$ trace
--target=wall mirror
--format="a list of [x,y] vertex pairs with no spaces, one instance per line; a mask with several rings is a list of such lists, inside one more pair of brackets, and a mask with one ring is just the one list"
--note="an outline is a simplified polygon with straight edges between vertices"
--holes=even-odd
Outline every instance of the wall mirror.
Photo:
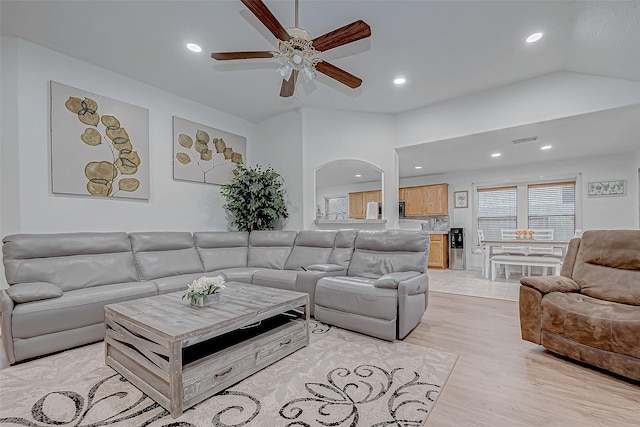
[[378,202],[378,209],[375,215],[376,219],[381,218],[382,206],[382,183],[383,174],[381,170],[364,161],[348,159],[331,162],[316,169],[315,173],[316,219],[336,220],[361,219],[367,219],[367,202]]

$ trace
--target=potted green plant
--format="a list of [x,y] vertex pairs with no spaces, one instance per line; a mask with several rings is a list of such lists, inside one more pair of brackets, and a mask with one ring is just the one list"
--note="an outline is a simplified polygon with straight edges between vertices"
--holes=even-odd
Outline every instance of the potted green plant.
[[253,168],[238,163],[237,172],[230,184],[221,185],[221,194],[227,199],[227,203],[222,206],[229,211],[235,218],[230,224],[240,231],[269,230],[275,229],[277,220],[288,218],[288,211],[284,200],[283,179],[271,166],[264,170],[258,165]]

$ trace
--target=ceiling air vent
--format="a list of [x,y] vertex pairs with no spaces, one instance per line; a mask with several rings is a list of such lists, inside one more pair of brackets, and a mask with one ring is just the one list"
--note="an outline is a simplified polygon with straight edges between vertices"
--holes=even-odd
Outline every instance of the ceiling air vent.
[[516,139],[511,141],[515,144],[519,144],[523,143],[536,141],[539,138],[537,137],[527,137],[529,138]]

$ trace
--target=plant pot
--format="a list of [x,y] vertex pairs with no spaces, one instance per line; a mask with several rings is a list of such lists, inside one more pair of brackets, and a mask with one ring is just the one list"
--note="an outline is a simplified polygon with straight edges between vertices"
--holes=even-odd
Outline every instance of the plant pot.
[[207,296],[207,298],[203,300],[201,299],[196,302],[195,303],[192,299],[191,303],[191,306],[198,307],[206,307],[219,303],[221,299],[219,293],[214,293],[216,294],[211,294]]

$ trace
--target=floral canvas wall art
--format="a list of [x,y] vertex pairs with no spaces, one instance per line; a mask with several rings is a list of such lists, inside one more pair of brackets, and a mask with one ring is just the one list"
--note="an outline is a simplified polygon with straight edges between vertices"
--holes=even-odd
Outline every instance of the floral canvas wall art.
[[221,185],[230,183],[232,178],[237,172],[237,164],[243,163],[246,147],[246,138],[241,136],[173,116],[174,179]]
[[587,185],[587,193],[589,197],[612,196],[621,196],[625,195],[625,180],[614,180],[610,181],[606,181],[590,182]]
[[52,189],[53,193],[122,198],[149,199],[149,113],[147,109],[51,81],[51,115],[50,119],[51,131],[51,157]]

